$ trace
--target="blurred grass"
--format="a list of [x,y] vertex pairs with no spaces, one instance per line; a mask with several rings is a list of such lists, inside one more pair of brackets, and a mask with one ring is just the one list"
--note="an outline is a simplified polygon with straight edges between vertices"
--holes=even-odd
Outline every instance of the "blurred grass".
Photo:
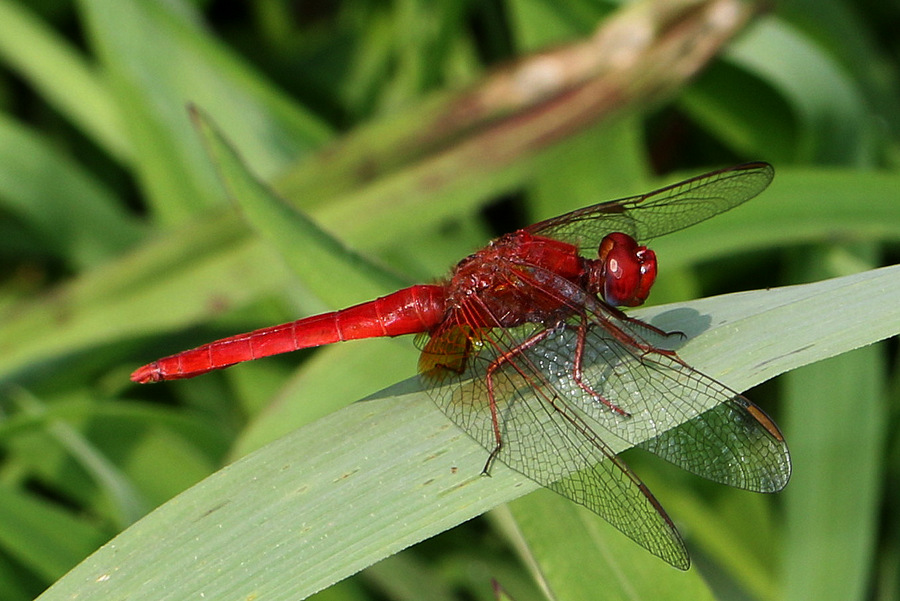
[[[139,363],[215,338],[367,298],[394,282],[431,280],[498,232],[593,202],[653,189],[657,172],[667,180],[742,160],[769,160],[778,172],[771,190],[743,208],[655,243],[663,267],[653,302],[824,279],[896,262],[900,228],[900,121],[895,6],[795,2],[753,19],[741,36],[718,52],[754,7],[733,2],[638,3],[628,8],[582,0],[449,3],[349,1],[330,6],[271,0],[244,3],[129,0],[0,1],[0,314],[0,601],[32,598],[136,518],[243,454],[383,387],[413,375],[416,349],[406,340],[368,341],[252,364],[201,379],[137,389],[126,378]],[[896,516],[898,465],[896,347],[885,342],[797,370],[749,395],[781,419],[795,459],[795,479],[783,494],[767,498],[709,486],[652,465],[639,467],[685,533],[703,579],[675,573],[674,585],[652,595],[768,599],[899,598],[900,530]],[[449,598],[489,599],[492,576],[518,600],[541,598],[541,585],[560,598],[583,598],[580,570],[562,570],[565,561],[589,563],[596,549],[572,556],[565,543],[533,528],[570,510],[538,496],[520,499],[509,514],[451,529],[321,594],[341,599],[420,598],[422,589]],[[224,159],[203,145],[210,135],[221,135],[252,173],[290,203],[266,205],[266,192],[219,177]],[[197,133],[187,105],[197,107],[221,133]],[[827,346],[832,326],[809,314],[805,325]],[[634,568],[653,570],[656,559],[636,553]],[[518,57],[520,66],[556,66],[556,70],[499,68]],[[527,62],[538,50],[558,63]],[[352,454],[337,428],[332,443]],[[226,200],[258,200],[235,211]],[[604,24],[616,37],[590,37]],[[858,299],[830,298],[838,309]]]

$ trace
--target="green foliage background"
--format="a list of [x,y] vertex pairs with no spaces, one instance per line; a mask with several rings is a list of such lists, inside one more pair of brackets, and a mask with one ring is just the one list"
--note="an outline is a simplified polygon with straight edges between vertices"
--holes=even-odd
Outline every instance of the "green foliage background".
[[[445,506],[471,502],[470,517],[517,495],[529,483],[502,471],[451,496],[429,498],[419,473],[452,487],[456,473],[478,473],[484,455],[428,406],[413,413],[409,389],[392,393],[390,404],[346,405],[414,374],[416,350],[408,340],[374,340],[258,362],[190,381],[140,388],[127,381],[130,370],[148,361],[219,337],[361,301],[406,283],[431,280],[499,232],[594,202],[649,190],[659,183],[745,160],[768,160],[778,172],[771,190],[742,209],[656,243],[663,270],[651,300],[660,303],[844,276],[895,262],[900,226],[898,7],[883,3],[783,2],[758,18],[690,83],[661,103],[639,105],[495,172],[452,160],[452,152],[419,156],[417,145],[438,126],[426,119],[443,94],[479,82],[488,70],[538,50],[584,39],[622,7],[592,0],[449,2],[350,0],[342,2],[135,0],[0,0],[0,565],[0,601],[34,598],[103,544],[160,505],[247,453],[264,448],[128,531],[128,558],[106,546],[91,566],[107,597],[138,599],[139,584],[117,585],[117,569],[138,563],[166,587],[139,589],[148,599],[205,592],[191,585],[213,575],[236,597],[295,598],[369,564],[380,555],[388,558],[318,594],[324,599],[490,599],[493,577],[518,601],[546,598],[896,599],[900,597],[898,495],[896,347],[885,342],[804,367],[748,393],[781,423],[793,451],[795,476],[785,493],[767,497],[712,486],[636,456],[632,460],[686,535],[697,566],[687,574],[674,571],[565,501],[541,490],[403,551],[398,532],[413,523],[437,533],[464,520]],[[871,283],[848,298],[831,287],[820,294],[862,337],[839,334],[833,348],[850,348],[900,331],[887,285]],[[346,517],[351,530],[373,529],[367,543],[310,562],[280,557],[268,527],[301,537],[306,514],[325,524]],[[164,540],[202,508],[235,494],[235,523],[197,522],[211,534],[244,526],[240,540],[187,548],[197,563],[176,562]],[[351,488],[325,487],[320,500],[258,494],[260,509],[235,492],[267,466],[292,467]],[[760,339],[785,342],[785,324],[800,324],[812,347],[828,345],[840,321],[798,311],[759,333]],[[784,367],[765,375],[747,375],[751,346],[745,361],[733,356],[715,374],[734,386],[757,383],[789,367],[788,359],[764,347],[760,356]],[[444,433],[449,437],[422,473],[423,448],[415,433]],[[398,481],[428,500],[415,512],[387,492]],[[102,594],[71,577],[46,597]],[[355,477],[364,458],[388,467],[365,481]],[[306,465],[298,452],[314,442],[326,448]],[[380,502],[393,511],[391,521],[374,519]],[[267,509],[284,501],[283,523]],[[268,185],[294,207],[276,204]]]

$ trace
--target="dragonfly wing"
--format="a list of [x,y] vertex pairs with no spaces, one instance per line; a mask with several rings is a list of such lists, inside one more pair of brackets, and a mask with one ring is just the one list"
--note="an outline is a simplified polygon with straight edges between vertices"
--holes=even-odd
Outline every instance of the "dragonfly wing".
[[574,403],[583,408],[585,421],[593,430],[608,430],[631,445],[639,446],[691,472],[714,481],[753,491],[772,492],[782,489],[790,478],[791,464],[787,446],[779,430],[763,411],[744,397],[716,380],[687,365],[675,353],[664,349],[672,340],[641,322],[627,318],[597,302],[588,320],[584,337],[582,376],[592,391],[631,416],[623,420],[595,397],[579,388],[574,381],[574,359],[565,360],[564,350],[574,346],[579,335],[577,323],[560,330],[544,342],[545,353],[555,353],[561,368],[557,387],[567,390]]
[[484,328],[474,317],[487,311],[475,293],[453,312],[425,345],[419,367],[434,401],[456,423],[499,460],[533,480],[594,511],[648,550],[680,568],[688,565],[685,548],[669,517],[638,478],[616,454],[638,445],[690,471],[713,480],[751,490],[771,492],[784,487],[790,475],[790,459],[782,434],[761,410],[733,390],[685,364],[670,348],[676,337],[625,315],[563,278],[538,267],[496,263],[491,265],[494,274],[509,270],[509,283],[527,281],[564,308],[556,325],[529,324],[513,328]]
[[[788,482],[791,472],[791,462],[787,447],[776,428],[773,432],[774,423],[757,407],[740,394],[705,412],[696,418],[642,443],[638,446],[687,470],[717,482],[752,491],[770,493],[782,490]],[[698,446],[704,450],[698,453]]]
[[605,235],[614,232],[623,232],[642,242],[685,228],[735,207],[759,194],[767,187],[774,177],[774,169],[768,163],[756,162],[736,166],[701,175],[645,194],[602,203],[574,211],[530,226],[526,231],[575,244],[580,248],[594,250]]
[[[613,449],[585,423],[583,414],[570,403],[564,392],[556,388],[545,374],[556,367],[547,364],[540,346],[520,352],[513,351],[534,336],[547,336],[546,329],[536,325],[480,332],[480,338],[472,340],[466,368],[458,372],[459,340],[467,326],[449,325],[436,333],[423,352],[429,369],[422,374],[435,401],[448,417],[490,452],[496,451],[498,431],[502,444],[495,458],[538,483],[592,510],[639,544],[676,567],[687,570],[689,558],[681,538],[663,509],[639,478],[614,454],[622,449]],[[451,368],[442,368],[439,358],[445,345],[452,353]],[[490,404],[489,385],[493,391],[494,409]]]

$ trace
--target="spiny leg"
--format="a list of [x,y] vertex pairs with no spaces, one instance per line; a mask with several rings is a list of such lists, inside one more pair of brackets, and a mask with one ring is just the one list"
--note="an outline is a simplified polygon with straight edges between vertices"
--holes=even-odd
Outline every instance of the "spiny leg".
[[[632,347],[641,351],[641,357],[651,354],[657,354],[666,356],[686,366],[674,350],[659,348],[638,338],[619,327],[611,320],[602,316],[598,316],[607,332],[624,345]],[[647,329],[666,338],[673,336],[687,337],[685,333],[678,331],[666,332],[638,319],[630,317],[616,308],[612,308],[615,316],[628,322]]]
[[[677,337],[683,340],[687,339],[686,333],[678,330],[666,331],[641,320],[630,316],[616,307],[608,307],[616,317],[636,326],[642,328],[644,328],[666,339],[673,337]],[[666,349],[661,349],[650,347],[653,351],[670,356],[674,356],[676,352]]]
[[573,363],[573,379],[580,388],[614,412],[624,417],[629,417],[632,415],[607,399],[602,395],[593,389],[593,387],[583,379],[583,356],[586,342],[586,338],[588,327],[586,314],[582,313],[580,317],[580,323],[576,328],[576,345]]

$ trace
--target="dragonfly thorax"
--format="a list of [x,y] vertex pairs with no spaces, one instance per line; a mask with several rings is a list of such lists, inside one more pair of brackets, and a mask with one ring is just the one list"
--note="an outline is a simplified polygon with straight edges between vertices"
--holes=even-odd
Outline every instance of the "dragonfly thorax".
[[556,323],[572,314],[573,306],[583,302],[568,297],[573,294],[582,295],[588,261],[579,255],[577,247],[571,244],[534,235],[521,230],[498,238],[487,247],[463,260],[457,265],[447,286],[447,311],[476,327],[512,327],[528,323]]

